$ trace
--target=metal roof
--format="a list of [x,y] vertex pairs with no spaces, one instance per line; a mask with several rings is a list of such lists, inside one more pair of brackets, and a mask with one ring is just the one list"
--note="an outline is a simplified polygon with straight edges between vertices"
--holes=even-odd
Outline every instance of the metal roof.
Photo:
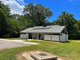
[[65,27],[65,26],[53,25],[51,26],[45,26],[47,27],[41,26],[31,27],[26,29],[22,31],[19,32],[22,33],[61,33]]

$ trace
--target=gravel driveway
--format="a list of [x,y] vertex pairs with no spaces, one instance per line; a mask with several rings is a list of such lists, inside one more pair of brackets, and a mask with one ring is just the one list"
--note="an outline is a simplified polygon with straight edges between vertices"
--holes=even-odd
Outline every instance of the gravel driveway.
[[28,43],[18,42],[8,41],[4,40],[0,40],[0,50],[11,48],[22,47],[23,46],[32,45],[32,43],[31,45],[29,41],[29,43],[27,42]]

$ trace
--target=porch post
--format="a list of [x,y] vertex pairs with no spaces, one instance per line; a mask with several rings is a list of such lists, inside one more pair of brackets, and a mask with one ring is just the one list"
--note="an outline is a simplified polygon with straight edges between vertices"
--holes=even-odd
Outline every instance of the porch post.
[[32,34],[32,40],[33,38],[33,32]]
[[37,34],[37,38],[39,41],[39,34]]

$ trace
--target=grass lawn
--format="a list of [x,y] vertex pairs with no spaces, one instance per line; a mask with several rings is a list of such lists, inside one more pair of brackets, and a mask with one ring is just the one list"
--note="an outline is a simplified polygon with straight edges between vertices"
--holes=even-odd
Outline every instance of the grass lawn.
[[38,45],[34,45],[21,47],[18,48],[8,49],[0,51],[0,60],[16,60],[16,54],[23,51],[37,50],[41,50],[49,52],[60,56],[72,58],[72,60],[79,60],[80,58],[80,42],[76,42],[70,41],[70,43],[61,43],[57,42],[45,41],[33,41],[35,40],[31,41],[32,42],[40,43]]

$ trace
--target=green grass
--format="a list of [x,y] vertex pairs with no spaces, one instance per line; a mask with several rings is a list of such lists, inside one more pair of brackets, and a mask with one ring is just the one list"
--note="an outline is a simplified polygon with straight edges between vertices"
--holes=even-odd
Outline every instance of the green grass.
[[70,43],[61,43],[57,42],[45,41],[33,41],[35,40],[31,41],[31,42],[40,43],[38,45],[34,45],[21,47],[18,48],[8,49],[0,51],[0,60],[16,60],[16,54],[23,51],[37,50],[47,51],[47,52],[55,54],[60,56],[72,58],[70,59],[75,60],[79,60],[80,58],[80,42],[76,42],[70,41]]

